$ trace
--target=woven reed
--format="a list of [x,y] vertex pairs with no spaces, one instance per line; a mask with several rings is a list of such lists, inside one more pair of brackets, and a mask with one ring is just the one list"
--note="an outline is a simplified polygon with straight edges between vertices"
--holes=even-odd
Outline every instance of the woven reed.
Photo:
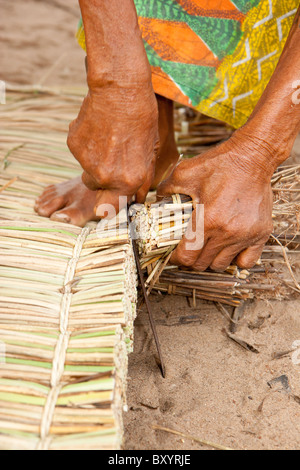
[[81,102],[81,97],[13,92],[8,94],[8,104],[0,108],[0,288],[0,342],[2,355],[0,361],[0,449],[119,449],[122,441],[122,412],[126,402],[127,355],[131,347],[136,300],[136,275],[126,223],[118,235],[96,231],[96,223],[83,229],[50,221],[36,215],[33,210],[35,199],[47,185],[61,182],[80,174],[80,168],[69,153],[65,143],[68,124],[76,114]]

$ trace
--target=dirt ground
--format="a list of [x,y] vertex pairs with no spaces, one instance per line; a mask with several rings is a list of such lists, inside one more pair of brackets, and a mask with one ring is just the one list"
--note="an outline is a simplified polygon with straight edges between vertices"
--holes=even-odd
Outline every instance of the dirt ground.
[[[155,349],[146,313],[142,309],[136,321],[135,350],[130,359],[128,401],[129,412],[124,416],[125,424],[126,448],[135,450],[202,449],[207,448],[190,440],[164,432],[153,430],[153,425],[163,426],[235,449],[300,449],[300,351],[291,352],[280,359],[272,360],[272,354],[292,350],[293,343],[300,340],[299,300],[287,301],[255,301],[247,306],[238,334],[255,346],[259,353],[247,352],[227,337],[224,330],[228,326],[228,322],[213,305],[199,301],[196,309],[189,307],[186,298],[151,296],[167,367],[167,377],[163,381],[154,359]],[[51,85],[85,85],[84,54],[76,44],[74,36],[79,16],[77,0],[16,0],[12,1],[0,0],[0,11],[2,22],[0,33],[0,79],[13,84],[30,85],[34,84]],[[299,267],[299,261],[293,256],[293,265]],[[300,156],[300,141],[295,150]]]

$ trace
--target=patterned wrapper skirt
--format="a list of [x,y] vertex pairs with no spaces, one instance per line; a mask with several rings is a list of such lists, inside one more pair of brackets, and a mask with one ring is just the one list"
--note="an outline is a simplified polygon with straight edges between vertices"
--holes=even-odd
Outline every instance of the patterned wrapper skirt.
[[[270,79],[275,69],[290,31],[300,0],[134,0],[139,18],[139,24],[145,47],[152,70],[153,87],[156,93],[185,105],[192,107],[209,116],[225,121],[237,128],[247,121]],[[85,49],[85,39],[83,26],[81,20],[77,34],[80,45]]]

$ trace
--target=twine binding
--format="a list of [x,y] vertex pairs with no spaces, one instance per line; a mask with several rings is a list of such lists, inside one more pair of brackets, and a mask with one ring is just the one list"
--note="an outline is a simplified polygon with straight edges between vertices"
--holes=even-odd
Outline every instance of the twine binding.
[[68,347],[70,335],[68,331],[68,325],[69,315],[72,298],[72,283],[74,279],[77,264],[84,244],[91,230],[90,228],[84,228],[78,237],[74,248],[73,255],[68,263],[65,276],[63,294],[60,310],[60,334],[55,348],[52,366],[51,383],[51,388],[47,398],[42,417],[40,428],[40,438],[37,446],[37,450],[48,450],[51,443],[51,437],[49,434],[55,410],[55,408],[62,386],[60,382],[64,371],[66,355]]

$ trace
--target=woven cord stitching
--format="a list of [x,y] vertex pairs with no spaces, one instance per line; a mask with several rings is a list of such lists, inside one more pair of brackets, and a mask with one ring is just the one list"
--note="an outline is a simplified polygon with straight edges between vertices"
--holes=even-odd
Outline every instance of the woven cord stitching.
[[74,249],[72,258],[68,263],[64,281],[64,287],[60,310],[60,334],[55,348],[52,366],[51,382],[51,386],[43,412],[40,428],[40,438],[37,446],[37,450],[48,450],[51,443],[51,438],[49,434],[55,411],[55,407],[62,387],[61,379],[64,372],[66,355],[68,347],[70,334],[68,330],[69,315],[72,298],[72,282],[74,279],[77,265],[84,244],[92,228],[84,228],[77,239]]

